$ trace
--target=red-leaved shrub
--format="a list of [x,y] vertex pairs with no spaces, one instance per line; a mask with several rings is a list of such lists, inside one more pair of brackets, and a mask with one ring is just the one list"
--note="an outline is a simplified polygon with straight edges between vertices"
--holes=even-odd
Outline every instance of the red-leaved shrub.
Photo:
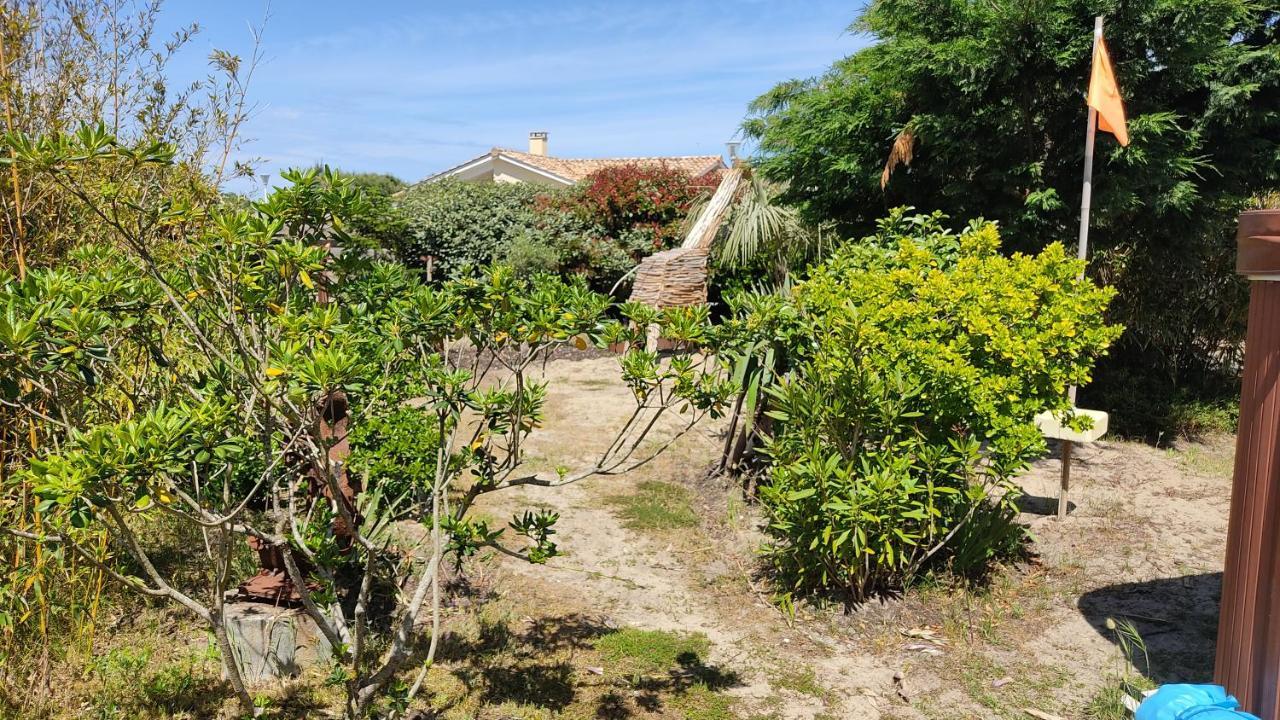
[[685,172],[662,163],[648,164],[629,164],[609,167],[591,174],[581,182],[571,201],[579,212],[584,213],[615,237],[626,230],[643,226],[655,229],[656,245],[664,245],[679,235],[679,226],[691,204],[703,190],[701,183],[697,183]]

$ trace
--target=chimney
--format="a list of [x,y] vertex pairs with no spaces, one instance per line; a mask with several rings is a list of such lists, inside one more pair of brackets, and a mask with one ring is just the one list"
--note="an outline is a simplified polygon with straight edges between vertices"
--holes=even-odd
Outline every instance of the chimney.
[[545,131],[535,131],[529,133],[529,154],[540,156],[547,156],[548,133]]

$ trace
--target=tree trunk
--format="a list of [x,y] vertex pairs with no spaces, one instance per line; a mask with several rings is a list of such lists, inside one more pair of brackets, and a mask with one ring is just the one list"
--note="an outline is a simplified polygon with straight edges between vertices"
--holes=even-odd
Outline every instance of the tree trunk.
[[246,688],[231,644],[225,628],[223,618],[220,611],[211,615],[211,625],[223,662],[223,666],[237,696],[243,713],[250,716],[257,716],[258,712]]

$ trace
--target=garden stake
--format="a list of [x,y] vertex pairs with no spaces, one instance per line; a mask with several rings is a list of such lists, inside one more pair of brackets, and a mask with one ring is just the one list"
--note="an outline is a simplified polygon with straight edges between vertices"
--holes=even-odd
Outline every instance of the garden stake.
[[1068,505],[1068,495],[1070,480],[1070,470],[1071,452],[1073,443],[1069,440],[1062,440],[1061,461],[1060,491],[1057,512],[1057,517],[1059,520],[1064,519],[1067,513]]

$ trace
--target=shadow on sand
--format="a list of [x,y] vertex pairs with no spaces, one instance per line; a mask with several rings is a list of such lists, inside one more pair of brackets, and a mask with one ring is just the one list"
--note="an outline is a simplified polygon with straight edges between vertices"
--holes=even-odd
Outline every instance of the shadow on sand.
[[1079,610],[1097,632],[1112,642],[1117,642],[1116,634],[1106,627],[1107,618],[1128,619],[1136,627],[1146,646],[1150,667],[1142,657],[1131,658],[1156,683],[1179,682],[1209,682],[1212,677],[1222,578],[1221,572],[1107,586],[1085,593],[1077,603]]

